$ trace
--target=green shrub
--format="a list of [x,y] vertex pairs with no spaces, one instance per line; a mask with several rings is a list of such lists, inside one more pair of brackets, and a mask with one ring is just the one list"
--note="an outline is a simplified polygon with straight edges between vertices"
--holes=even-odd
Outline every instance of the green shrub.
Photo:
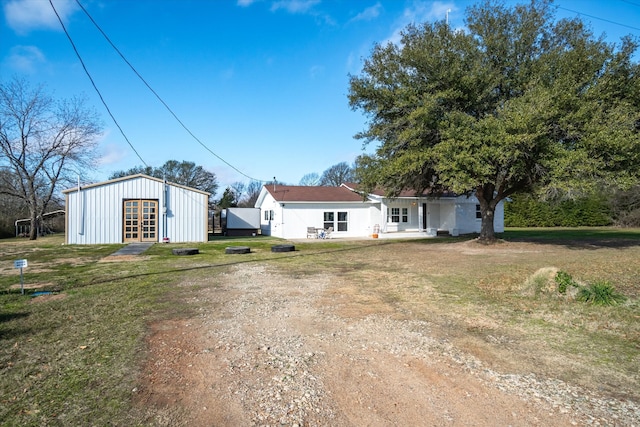
[[541,201],[530,195],[515,195],[505,205],[505,225],[509,227],[552,227],[603,226],[612,224],[612,212],[608,201],[601,195],[592,195],[576,199]]
[[558,287],[558,292],[565,295],[569,287],[579,287],[579,283],[575,282],[569,273],[562,271],[558,271],[555,277],[555,281]]
[[600,281],[595,283],[594,283],[587,287],[581,287],[577,296],[577,300],[598,305],[613,305],[626,301],[624,295],[618,293],[612,285],[605,281]]

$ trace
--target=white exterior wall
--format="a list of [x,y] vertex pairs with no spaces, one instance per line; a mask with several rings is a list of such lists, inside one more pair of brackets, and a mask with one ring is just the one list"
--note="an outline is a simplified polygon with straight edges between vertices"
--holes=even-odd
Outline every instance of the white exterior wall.
[[[456,218],[457,216],[456,228],[460,234],[480,233],[481,229],[481,219],[476,217],[476,206],[478,203],[476,196],[471,197],[459,196],[456,201]],[[496,233],[500,233],[504,232],[504,203],[502,200],[496,207],[494,214],[494,230]]]
[[[276,237],[282,238],[282,228],[280,219],[281,217],[281,207],[269,193],[266,193],[265,197],[261,205],[256,207],[260,208],[260,222],[261,234]],[[265,213],[273,210],[273,219],[265,218]]]
[[467,198],[465,197],[457,201],[456,208],[456,215],[458,219],[456,226],[456,230],[460,234],[479,233],[481,228],[481,219],[476,218],[476,208],[477,202],[476,198]]
[[[261,230],[263,234],[286,239],[302,239],[307,237],[307,227],[324,228],[324,212],[335,212],[334,218],[336,225],[332,234],[333,237],[361,237],[373,234],[373,226],[370,219],[379,215],[379,211],[371,203],[361,202],[285,202],[284,206],[273,199],[271,195],[267,195],[261,206]],[[347,231],[337,231],[337,212],[347,212]],[[265,220],[265,211],[273,210],[274,216],[273,220]]]
[[168,185],[166,228],[163,212],[165,194],[163,182],[143,177],[137,177],[132,179],[118,180],[100,185],[90,186],[80,191],[70,191],[66,193],[66,215],[67,219],[66,238],[68,244],[99,244],[123,242],[123,200],[128,199],[146,199],[158,201],[158,242],[166,235],[173,242],[185,242],[206,241],[208,237],[208,194],[173,185]]
[[497,233],[503,233],[505,228],[504,223],[504,200],[499,202],[499,203],[496,207],[494,214],[494,231]]
[[[399,222],[391,222],[391,220],[386,223],[386,232],[409,231],[415,231],[419,230],[421,219],[419,212],[418,203],[417,199],[392,199],[385,204],[386,208],[386,212],[385,217],[381,219],[381,225],[385,223],[388,217],[391,218],[390,214],[393,208],[399,208]],[[407,208],[407,222],[402,222],[402,210]]]
[[[176,243],[183,242],[202,242],[208,240],[208,194],[198,192],[182,187],[172,185],[168,185],[169,191],[166,205],[167,209],[166,213],[167,231],[166,237],[172,242]],[[161,201],[159,207],[160,219],[162,222],[162,213],[163,209]],[[162,227],[159,228],[160,242],[163,238]]]
[[[382,233],[389,233],[405,231],[417,231],[422,229],[422,204],[426,203],[426,231],[446,230],[453,234],[480,233],[481,219],[476,219],[477,198],[473,197],[460,196],[456,198],[426,199],[392,199],[376,198],[366,202],[285,202],[283,206],[273,198],[271,194],[267,193],[261,204],[261,234],[288,239],[306,238],[307,227],[323,228],[323,212],[328,211],[348,211],[348,232],[334,232],[334,237],[368,237],[372,235],[375,225],[379,225]],[[393,207],[408,208],[409,218],[408,223],[386,224],[387,212]],[[494,226],[497,233],[504,232],[504,205],[502,201],[496,208]],[[273,210],[274,215],[273,220],[265,220],[265,211]]]
[[449,202],[444,202],[440,204],[440,211],[439,215],[440,219],[440,224],[438,229],[445,230],[449,230],[450,233],[454,234],[454,232],[457,228],[456,207],[455,203]]

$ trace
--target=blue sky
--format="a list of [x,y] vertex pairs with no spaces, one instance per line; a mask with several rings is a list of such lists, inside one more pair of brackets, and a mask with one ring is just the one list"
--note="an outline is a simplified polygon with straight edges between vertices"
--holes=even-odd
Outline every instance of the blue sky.
[[[362,151],[362,143],[352,137],[366,126],[366,117],[348,108],[348,74],[358,74],[374,44],[397,40],[399,31],[410,23],[448,19],[452,26],[463,28],[464,11],[474,1],[331,0],[79,0],[83,6],[132,65],[198,139],[215,155],[194,140],[127,66],[73,0],[52,0],[99,90],[132,145],[149,166],[160,166],[169,159],[192,161],[215,173],[222,189],[235,181],[272,180],[296,185],[306,173],[319,173],[339,162],[351,163]],[[104,181],[112,172],[143,164],[108,115],[86,75],[47,0],[1,0],[3,17],[0,29],[0,79],[5,82],[15,76],[25,77],[34,84],[42,84],[59,99],[83,94],[102,117],[105,131],[100,143],[100,168],[83,175],[83,182]],[[626,33],[640,37],[640,0],[556,0],[558,18],[580,15],[598,35],[605,33],[609,42],[618,42]]]

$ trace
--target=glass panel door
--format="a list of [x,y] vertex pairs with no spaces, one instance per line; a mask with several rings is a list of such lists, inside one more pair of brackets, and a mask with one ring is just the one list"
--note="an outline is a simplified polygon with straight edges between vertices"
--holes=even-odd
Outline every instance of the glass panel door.
[[155,200],[125,200],[123,204],[123,242],[153,242],[157,241],[157,218],[158,202]]
[[123,209],[124,209],[123,217],[124,221],[123,222],[124,226],[123,233],[123,241],[126,242],[139,241],[139,226],[138,222],[139,214],[139,200],[125,200]]
[[142,209],[141,224],[142,232],[141,241],[146,242],[153,242],[157,241],[157,206],[158,202],[151,200],[141,200],[142,205]]

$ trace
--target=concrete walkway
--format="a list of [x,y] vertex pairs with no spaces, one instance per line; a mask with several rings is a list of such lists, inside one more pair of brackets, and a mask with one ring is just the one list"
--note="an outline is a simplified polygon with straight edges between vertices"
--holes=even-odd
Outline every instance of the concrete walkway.
[[131,255],[137,255],[141,254],[154,244],[153,242],[136,242],[134,243],[130,243],[126,246],[120,249],[110,256]]

